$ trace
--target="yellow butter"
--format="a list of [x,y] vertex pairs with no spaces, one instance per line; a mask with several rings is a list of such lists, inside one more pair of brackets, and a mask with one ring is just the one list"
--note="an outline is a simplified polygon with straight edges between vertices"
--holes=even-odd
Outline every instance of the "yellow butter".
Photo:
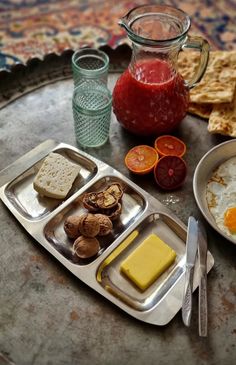
[[157,236],[155,234],[151,234],[122,262],[120,268],[122,272],[142,290],[147,289],[168,267],[175,261],[176,255],[175,251],[171,248],[165,243]]

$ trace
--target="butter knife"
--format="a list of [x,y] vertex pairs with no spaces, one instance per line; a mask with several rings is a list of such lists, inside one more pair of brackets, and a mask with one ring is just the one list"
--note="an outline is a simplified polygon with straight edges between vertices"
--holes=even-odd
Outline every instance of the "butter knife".
[[207,235],[204,227],[202,223],[198,222],[199,226],[199,230],[198,239],[199,242],[198,247],[199,267],[200,271],[199,294],[199,336],[206,337],[207,335],[207,322],[208,318],[207,297],[207,267],[206,269],[207,261]]
[[194,217],[190,216],[188,220],[187,238],[186,243],[186,254],[185,277],[185,283],[183,300],[182,309],[182,318],[185,325],[188,326],[190,325],[192,308],[192,300],[193,280],[194,268],[197,250],[198,244],[198,223]]

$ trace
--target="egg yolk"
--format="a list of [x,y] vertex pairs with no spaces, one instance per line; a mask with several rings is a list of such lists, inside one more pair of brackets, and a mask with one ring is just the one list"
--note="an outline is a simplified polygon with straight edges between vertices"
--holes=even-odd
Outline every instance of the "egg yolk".
[[232,207],[232,208],[227,209],[224,215],[224,225],[229,229],[231,233],[236,233],[236,207]]

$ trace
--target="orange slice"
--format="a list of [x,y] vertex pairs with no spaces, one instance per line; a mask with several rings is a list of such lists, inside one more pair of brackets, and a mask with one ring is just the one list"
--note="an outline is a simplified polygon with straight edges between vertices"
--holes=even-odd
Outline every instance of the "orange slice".
[[125,164],[128,169],[132,172],[136,174],[140,174],[141,175],[146,174],[152,171],[154,167],[157,162],[159,157],[157,152],[154,148],[147,145],[138,145],[140,146],[136,146],[130,150],[127,154],[125,158]]
[[181,186],[185,180],[187,173],[187,169],[185,161],[181,157],[175,156],[164,156],[159,159],[154,168],[154,175],[156,182],[162,189],[167,190],[173,190]]
[[186,146],[183,141],[182,141],[176,137],[169,135],[165,135],[158,137],[155,141],[154,146],[160,156],[176,156],[181,157],[185,154],[186,150]]

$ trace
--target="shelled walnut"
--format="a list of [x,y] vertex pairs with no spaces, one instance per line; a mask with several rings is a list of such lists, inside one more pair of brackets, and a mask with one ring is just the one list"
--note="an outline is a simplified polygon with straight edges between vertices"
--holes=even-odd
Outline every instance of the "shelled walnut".
[[97,200],[97,193],[95,192],[92,192],[84,194],[83,199],[83,204],[86,209],[90,212],[95,212],[99,210],[96,200]]
[[123,195],[123,190],[120,184],[118,183],[113,183],[108,186],[108,188],[104,191],[109,193],[111,194],[119,201],[120,201]]
[[105,192],[101,192],[97,193],[97,198],[96,203],[97,201],[97,206],[101,209],[108,209],[112,208],[118,204],[118,201],[115,196],[109,193],[110,192],[103,191]]
[[123,190],[121,185],[117,182],[111,184],[105,189],[103,191],[86,193],[83,198],[83,204],[86,209],[90,212],[99,213],[107,215],[111,220],[115,220],[120,216],[122,207],[121,201],[123,194]]
[[120,203],[119,203],[114,207],[106,210],[102,210],[101,213],[106,215],[106,216],[110,218],[111,221],[113,221],[117,220],[120,216],[122,209],[122,207]]

